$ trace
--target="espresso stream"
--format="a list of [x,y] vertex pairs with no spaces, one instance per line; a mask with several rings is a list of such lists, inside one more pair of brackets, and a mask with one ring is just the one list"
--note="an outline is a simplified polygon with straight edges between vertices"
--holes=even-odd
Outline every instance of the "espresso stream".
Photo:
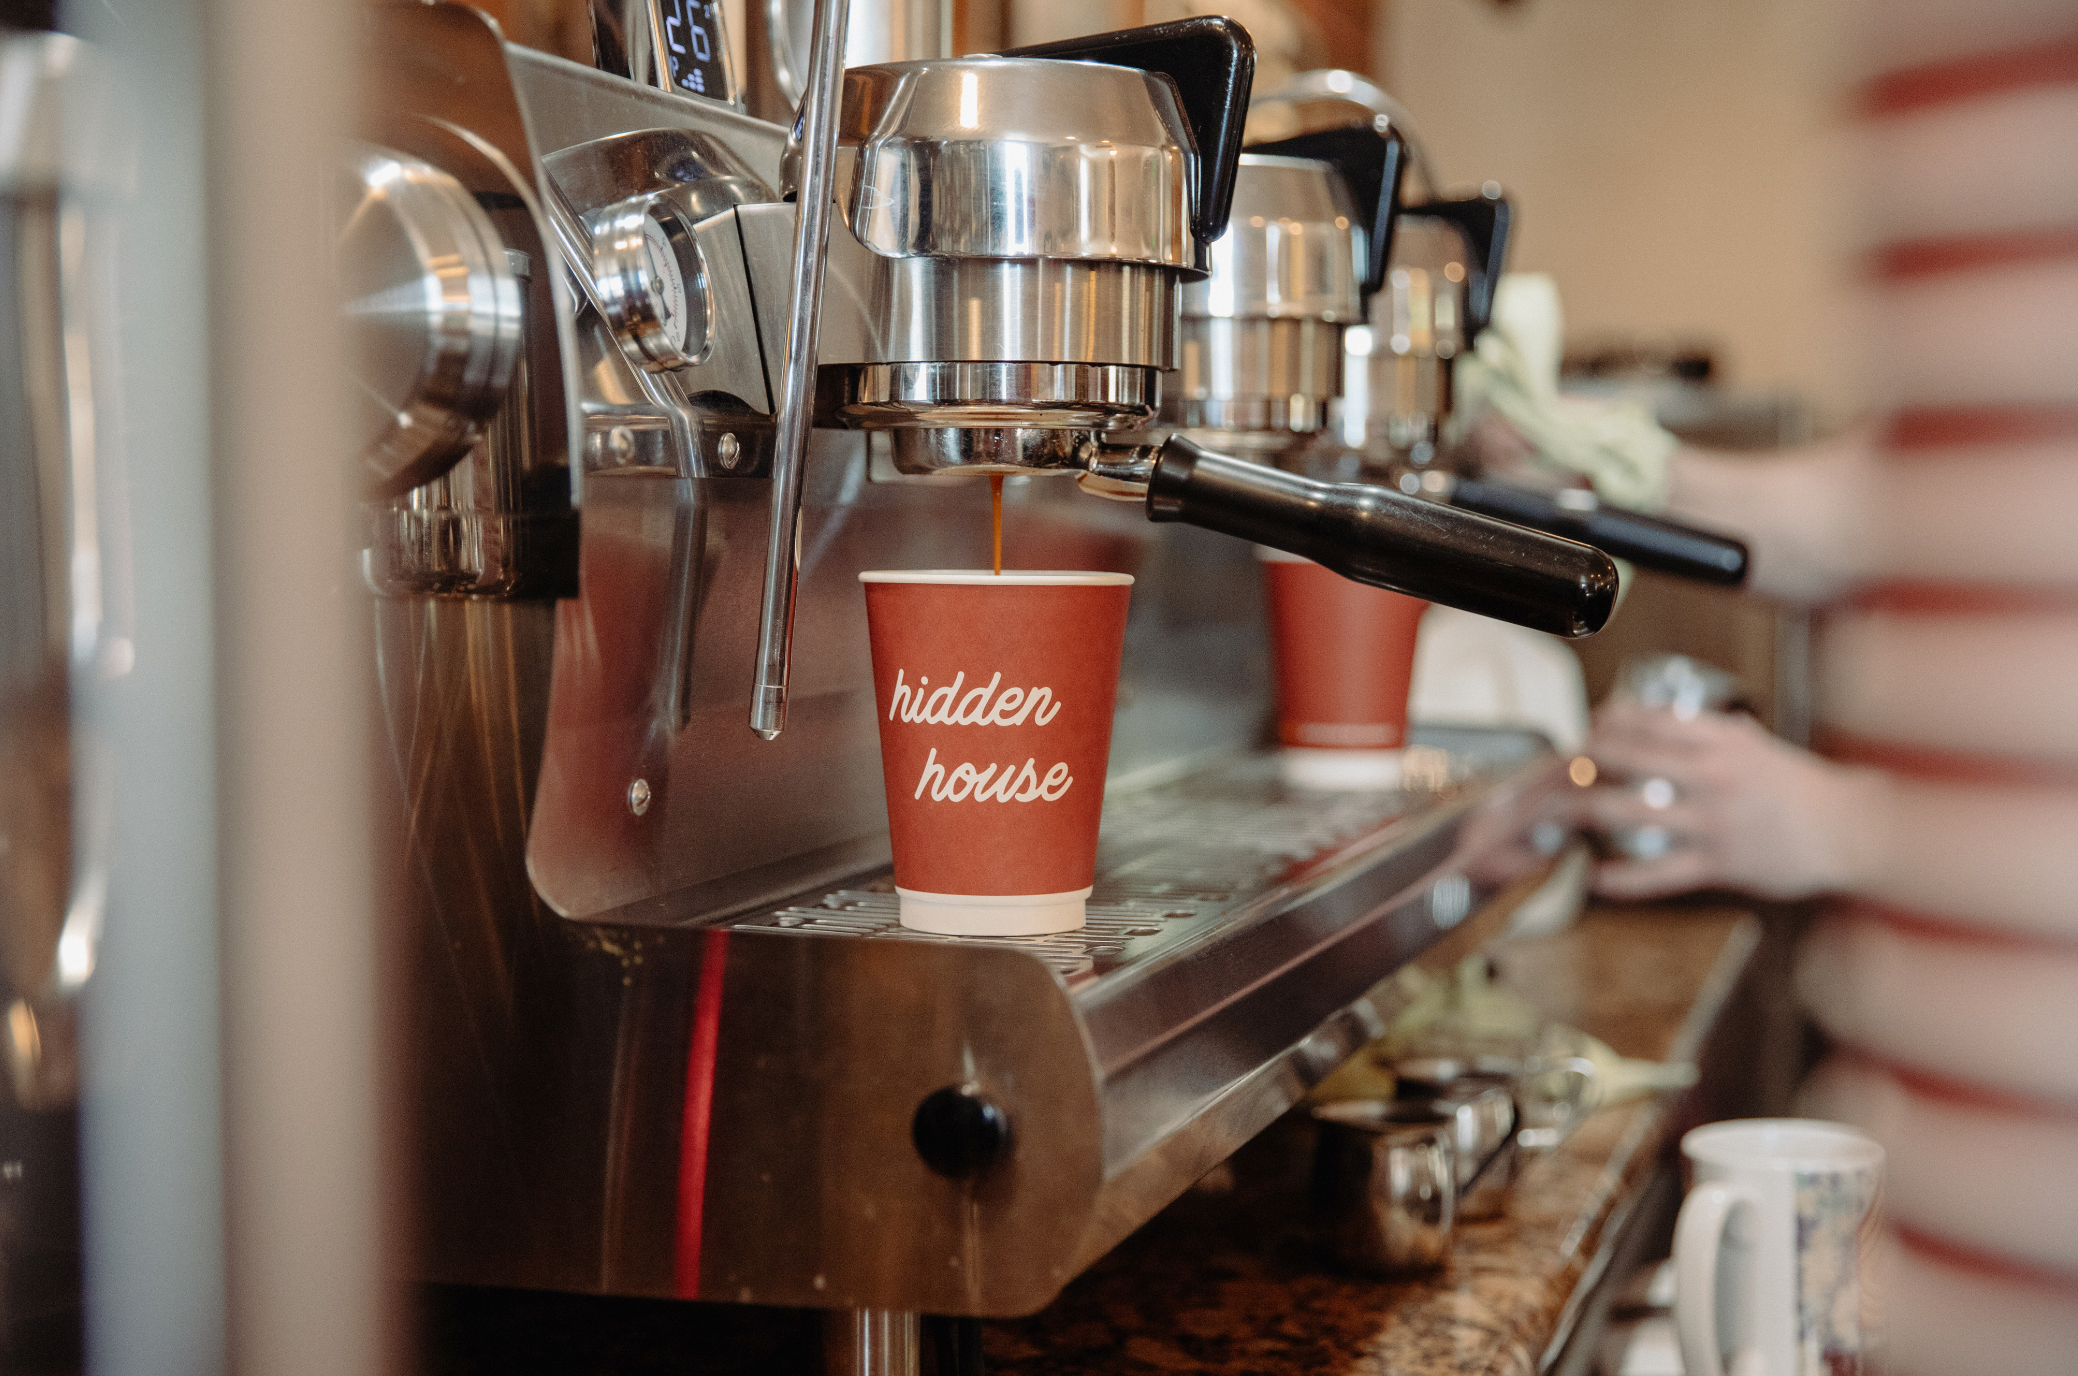
[[1000,576],[1002,569],[1002,511],[1004,474],[990,474],[989,479],[991,494],[993,550],[993,574]]

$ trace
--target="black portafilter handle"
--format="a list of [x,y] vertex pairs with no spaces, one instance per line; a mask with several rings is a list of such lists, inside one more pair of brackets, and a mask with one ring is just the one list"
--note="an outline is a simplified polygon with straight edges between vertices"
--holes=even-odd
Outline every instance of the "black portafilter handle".
[[1148,476],[1147,509],[1150,520],[1188,523],[1309,558],[1355,581],[1569,638],[1590,634],[1604,626],[1616,602],[1617,571],[1607,555],[1592,547],[1372,485],[1325,483],[1204,449],[1179,435],[1164,444]]
[[1605,506],[1585,489],[1569,489],[1556,493],[1506,484],[1459,478],[1446,491],[1446,500],[1458,508],[1584,543],[1645,568],[1708,584],[1736,586],[1745,582],[1749,561],[1747,545],[1735,538],[1651,515]]

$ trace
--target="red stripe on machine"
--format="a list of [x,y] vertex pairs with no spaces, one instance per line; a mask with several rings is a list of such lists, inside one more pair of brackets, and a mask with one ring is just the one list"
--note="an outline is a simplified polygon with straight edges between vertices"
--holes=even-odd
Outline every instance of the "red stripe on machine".
[[728,932],[715,927],[704,934],[693,1011],[683,1110],[674,1257],[674,1289],[680,1298],[695,1298],[699,1287],[705,1191]]
[[1861,103],[1864,114],[1879,118],[2030,87],[2078,82],[2078,35],[2017,49],[1976,54],[1938,61],[1894,71],[1874,79],[1864,87]]

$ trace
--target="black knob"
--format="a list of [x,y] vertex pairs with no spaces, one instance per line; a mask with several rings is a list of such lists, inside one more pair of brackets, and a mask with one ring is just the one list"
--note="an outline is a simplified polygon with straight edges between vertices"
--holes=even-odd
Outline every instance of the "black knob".
[[1010,1139],[1009,1115],[972,1085],[947,1086],[927,1096],[918,1107],[912,1123],[912,1140],[923,1161],[936,1173],[950,1179],[961,1179],[979,1172],[995,1159]]

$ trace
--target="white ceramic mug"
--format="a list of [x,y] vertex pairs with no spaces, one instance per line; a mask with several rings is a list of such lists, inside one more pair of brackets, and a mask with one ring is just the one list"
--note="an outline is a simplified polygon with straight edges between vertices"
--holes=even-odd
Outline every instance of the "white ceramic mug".
[[1694,1183],[1682,1207],[1676,1229],[1676,1317],[1685,1369],[1692,1376],[1842,1376],[1868,1371],[1871,1335],[1864,1331],[1864,1240],[1873,1221],[1883,1162],[1883,1148],[1852,1128],[1814,1120],[1754,1119],[1711,1124],[1686,1133],[1681,1146],[1693,1167]]

